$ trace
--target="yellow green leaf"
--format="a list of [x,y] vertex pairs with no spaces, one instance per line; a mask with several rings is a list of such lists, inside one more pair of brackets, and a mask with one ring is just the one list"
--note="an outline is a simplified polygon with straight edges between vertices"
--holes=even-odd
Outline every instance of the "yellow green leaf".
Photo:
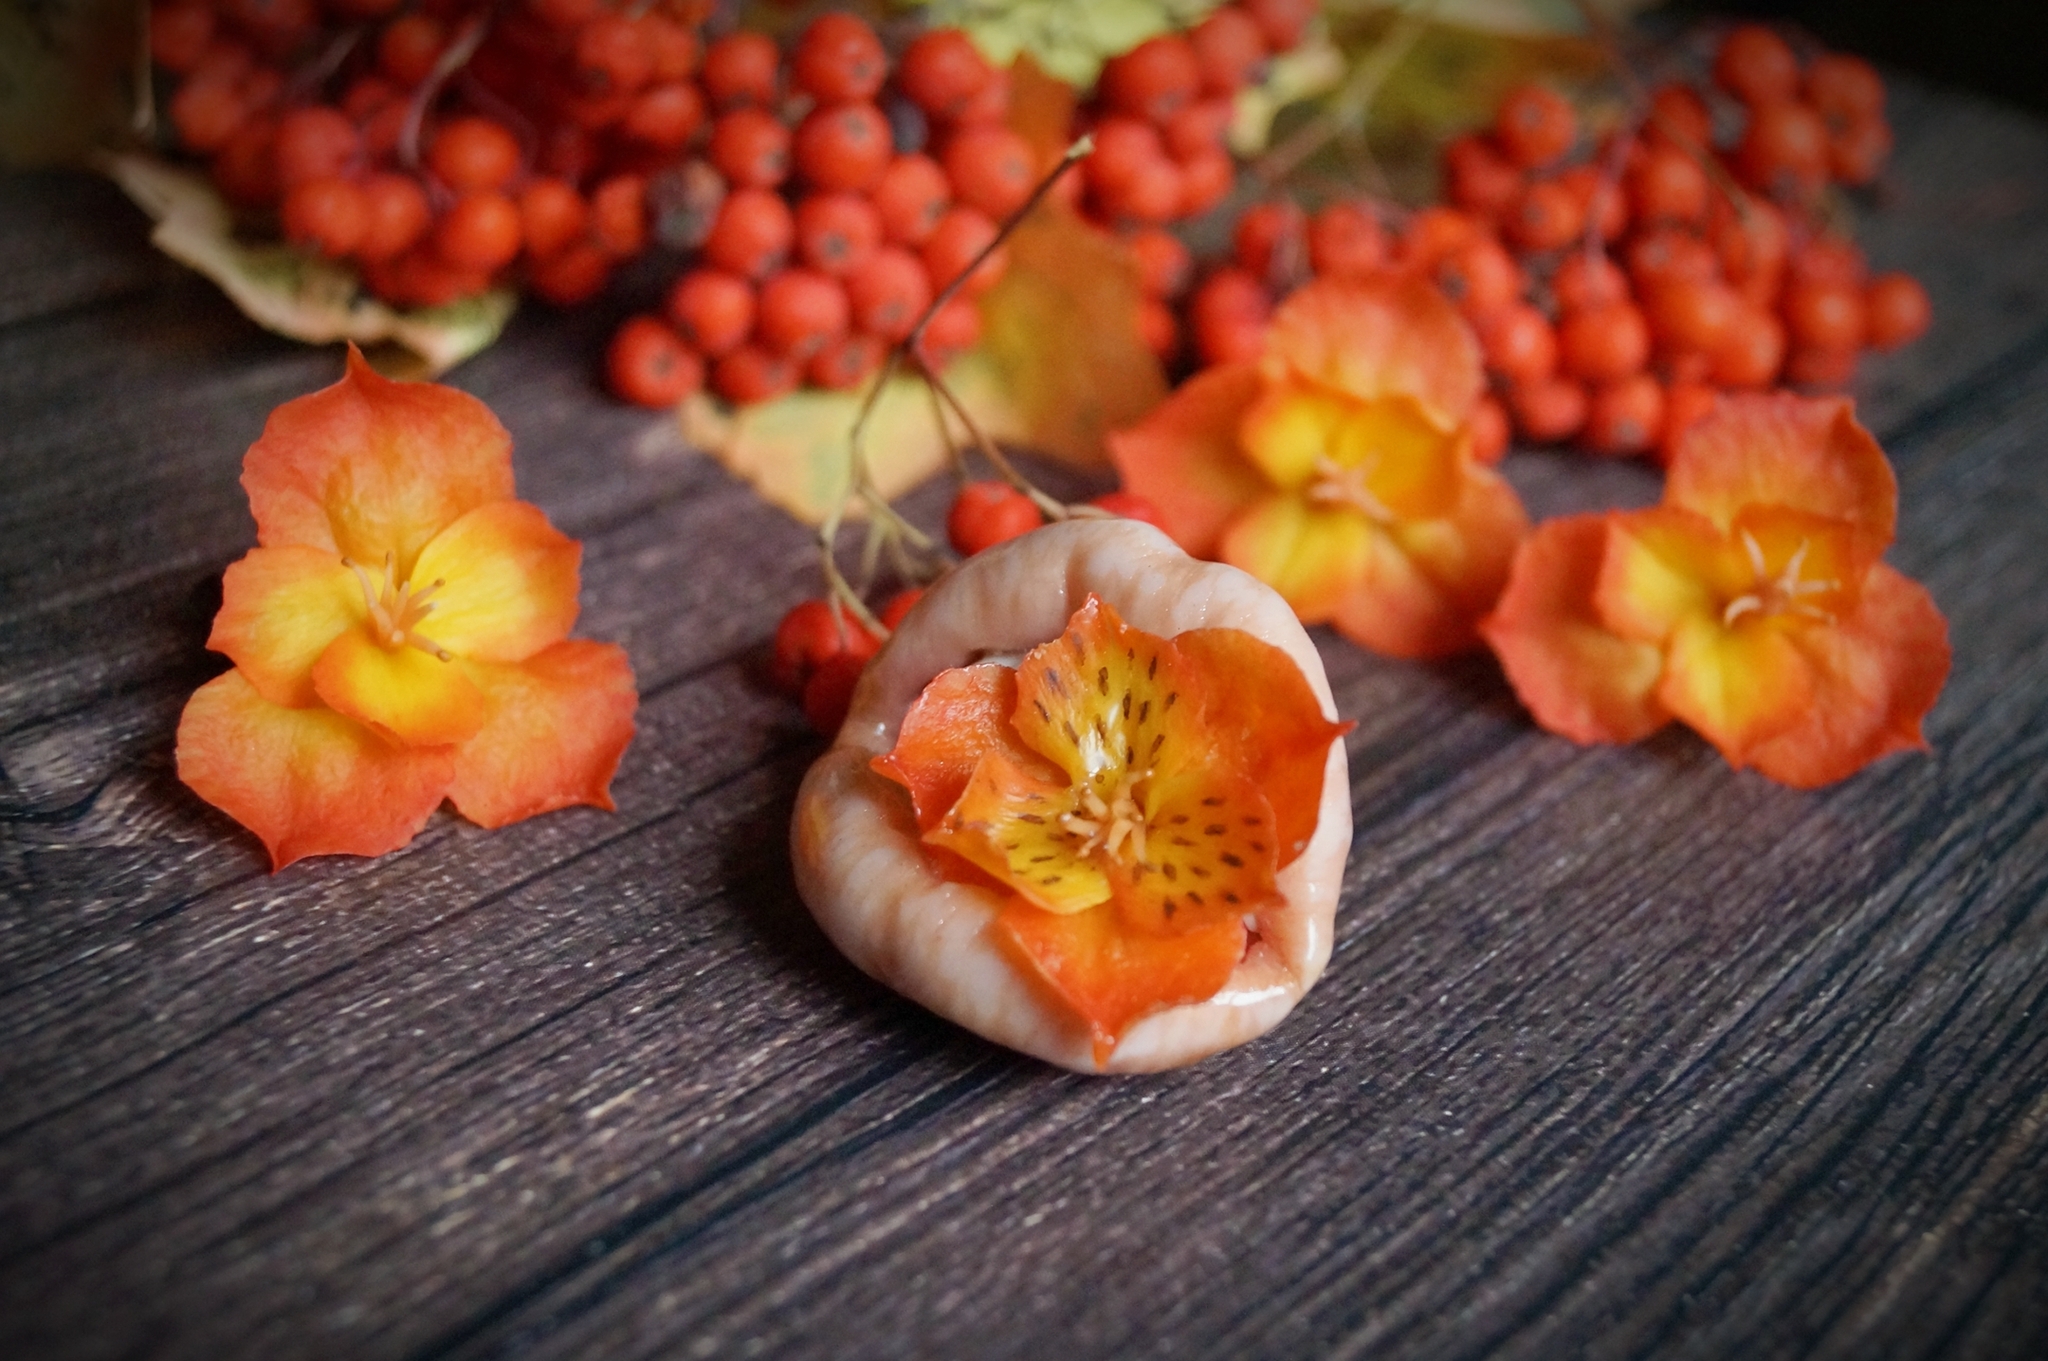
[[504,287],[433,310],[398,311],[368,295],[352,270],[280,244],[247,244],[235,238],[230,208],[203,177],[143,155],[123,154],[102,157],[101,167],[156,223],[150,240],[159,249],[215,282],[247,317],[270,330],[311,344],[355,340],[386,373],[410,378],[435,376],[489,346],[502,330],[516,306],[516,293]]

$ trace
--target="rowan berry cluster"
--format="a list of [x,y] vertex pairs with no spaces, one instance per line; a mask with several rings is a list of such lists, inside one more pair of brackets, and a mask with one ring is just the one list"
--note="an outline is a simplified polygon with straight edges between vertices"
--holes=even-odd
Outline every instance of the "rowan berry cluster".
[[401,8],[400,0],[153,0],[149,28],[152,57],[169,77],[168,120],[181,148],[206,159],[222,195],[248,214],[274,214],[284,239],[358,267],[372,292],[401,306],[434,306],[472,295],[515,275],[542,296],[565,304],[595,295],[615,267],[648,245],[650,184],[703,123],[705,102],[697,82],[703,0],[660,0],[625,7],[598,0],[519,0],[495,7],[475,0],[426,0]]
[[1506,416],[1522,436],[1536,442],[1571,441],[1602,455],[1657,455],[1724,390],[1845,385],[1863,348],[1893,348],[1919,335],[1930,319],[1925,291],[1904,273],[1871,277],[1859,248],[1823,225],[1816,204],[1829,183],[1865,184],[1875,177],[1890,146],[1881,78],[1865,61],[1845,54],[1818,53],[1802,67],[1791,46],[1768,26],[1745,24],[1732,28],[1718,45],[1709,86],[1673,81],[1649,91],[1644,118],[1601,139],[1584,159],[1572,159],[1586,141],[1572,104],[1538,84],[1519,87],[1504,97],[1491,128],[1451,141],[1442,156],[1445,195],[1452,207],[1427,225],[1442,241],[1433,267],[1439,282],[1475,325]]
[[[1043,170],[1031,145],[1004,124],[1010,84],[958,30],[929,30],[912,39],[894,61],[875,31],[855,15],[829,11],[807,26],[786,54],[765,35],[739,31],[712,43],[706,52],[703,79],[711,116],[699,163],[719,198],[700,236],[675,243],[697,248],[697,257],[669,291],[663,315],[635,317],[614,341],[609,370],[614,390],[631,400],[664,407],[704,385],[735,404],[765,401],[799,388],[854,389],[876,374],[892,345],[906,340],[936,297],[995,240],[1000,220],[1026,202]],[[927,321],[919,346],[925,361],[937,366],[977,342],[981,324],[976,299],[1003,275],[1007,259],[999,247]]]

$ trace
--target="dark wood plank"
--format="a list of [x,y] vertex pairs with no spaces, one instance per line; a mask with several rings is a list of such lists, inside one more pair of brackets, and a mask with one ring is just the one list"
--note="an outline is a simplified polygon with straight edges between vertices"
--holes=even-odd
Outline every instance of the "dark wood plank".
[[[1867,367],[1859,396],[1901,473],[1900,567],[1926,581],[1953,624],[1957,670],[1929,727],[1937,749],[1808,796],[1738,774],[1679,732],[1626,751],[1582,751],[1531,730],[1490,662],[1398,666],[1322,640],[1350,736],[1357,836],[1332,974],[1274,1038],[1184,1072],[1138,1081],[1081,1080],[981,1044],[863,980],[831,952],[793,897],[782,831],[812,741],[757,674],[771,620],[811,585],[802,532],[681,446],[669,424],[595,399],[587,370],[609,316],[531,311],[456,380],[492,403],[515,435],[521,490],[585,543],[585,631],[627,643],[643,686],[642,732],[619,775],[617,816],[569,812],[486,835],[444,814],[404,853],[267,874],[254,844],[176,785],[167,754],[183,696],[220,665],[201,651],[219,572],[252,538],[235,473],[268,408],[332,378],[335,358],[267,338],[125,237],[104,187],[53,175],[1,200],[0,385],[11,481],[0,525],[0,1353],[35,1356],[518,1355],[1069,1356],[2029,1356],[2048,1333],[2048,739],[2048,466],[2048,130],[1956,95],[1899,85],[1896,189],[1862,228],[1875,263],[1921,273],[1937,298],[1936,335]],[[1513,469],[1538,512],[1654,496],[1641,469],[1525,455]]]

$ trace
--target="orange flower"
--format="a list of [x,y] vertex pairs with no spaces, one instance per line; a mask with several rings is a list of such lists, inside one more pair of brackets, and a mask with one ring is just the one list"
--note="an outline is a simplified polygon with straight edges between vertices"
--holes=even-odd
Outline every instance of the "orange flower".
[[555,530],[536,507],[514,499],[509,436],[482,402],[450,388],[382,379],[352,346],[342,381],[276,409],[245,457],[243,474],[260,544],[228,569],[209,647],[232,658],[235,669],[202,687],[186,706],[176,741],[180,779],[263,839],[277,868],[314,853],[381,854],[408,843],[445,796],[469,819],[491,828],[574,803],[610,809],[609,780],[633,732],[635,686],[622,648],[567,638],[576,616],[580,545]]
[[1301,854],[1315,828],[1329,744],[1351,726],[1327,721],[1301,670],[1279,649],[1235,628],[1197,629],[1167,640],[1126,625],[1110,607],[1091,594],[1060,638],[1033,649],[1016,669],[990,664],[944,671],[927,686],[901,724],[897,746],[872,767],[908,789],[923,842],[945,854],[951,877],[997,883],[1011,891],[995,927],[1058,999],[1091,1028],[1099,1064],[1131,1023],[1156,1010],[1214,996],[1246,953],[1246,919],[1278,899],[1274,874]]
[[1498,608],[1481,626],[1521,697],[1544,727],[1584,743],[1635,741],[1675,716],[1706,737],[1737,768],[1747,765],[1791,786],[1813,787],[1839,780],[1891,751],[1926,747],[1921,728],[1950,666],[1945,622],[1925,589],[1879,561],[1895,530],[1896,487],[1886,458],[1844,400],[1775,395],[1730,396],[1679,440],[1660,508],[1575,516],[1546,523],[1524,544]]
[[1314,282],[1292,295],[1275,315],[1261,362],[1214,367],[1189,380],[1136,427],[1111,435],[1109,449],[1127,488],[1157,505],[1172,536],[1191,554],[1230,562],[1274,586],[1305,622],[1329,622],[1364,647],[1401,658],[1442,656],[1476,644],[1475,622],[1494,603],[1528,521],[1510,485],[1473,459],[1470,423],[1485,381],[1476,342],[1453,308],[1425,280],[1387,279]]

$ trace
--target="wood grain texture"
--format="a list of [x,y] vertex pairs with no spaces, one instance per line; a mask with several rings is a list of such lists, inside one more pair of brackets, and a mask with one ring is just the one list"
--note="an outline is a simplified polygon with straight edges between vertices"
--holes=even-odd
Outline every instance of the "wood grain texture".
[[[0,200],[0,1131],[0,1355],[32,1357],[1527,1357],[2029,1357],[2048,1350],[2048,297],[2048,129],[1956,95],[1899,85],[1896,186],[1860,228],[1875,261],[1921,274],[1938,307],[1930,339],[1866,366],[1858,397],[1901,477],[1898,567],[1926,582],[1951,621],[1956,671],[1929,725],[1934,757],[1897,759],[1815,795],[1737,774],[1682,732],[1624,750],[1582,750],[1533,730],[1490,661],[1400,666],[1320,638],[1350,734],[1356,835],[1331,973],[1280,1032],[1253,1046],[1158,1079],[1090,1081],[994,1049],[882,991],[835,956],[793,896],[783,829],[814,740],[759,675],[772,620],[811,585],[803,532],[681,445],[668,424],[603,402],[588,375],[609,316],[531,311],[455,380],[492,403],[514,434],[521,490],[585,543],[583,632],[628,645],[644,699],[611,814],[565,812],[488,835],[443,813],[410,848],[377,861],[310,861],[271,877],[254,842],[176,785],[168,747],[183,698],[222,664],[202,650],[220,571],[252,542],[238,462],[272,405],[331,380],[336,358],[270,339],[146,250],[140,219],[84,178],[16,177]],[[1509,468],[1538,513],[1654,497],[1642,469],[1524,453]],[[929,523],[943,491],[911,499]]]

